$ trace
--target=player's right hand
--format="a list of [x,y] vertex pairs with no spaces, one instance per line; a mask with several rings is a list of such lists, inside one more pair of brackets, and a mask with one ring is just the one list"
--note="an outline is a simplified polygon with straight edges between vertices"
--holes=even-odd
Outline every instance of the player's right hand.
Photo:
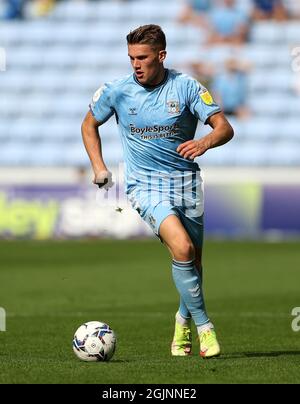
[[112,180],[112,174],[109,170],[105,170],[97,173],[96,172],[93,182],[95,184],[99,186],[97,187],[107,190],[113,186],[114,184],[114,182]]

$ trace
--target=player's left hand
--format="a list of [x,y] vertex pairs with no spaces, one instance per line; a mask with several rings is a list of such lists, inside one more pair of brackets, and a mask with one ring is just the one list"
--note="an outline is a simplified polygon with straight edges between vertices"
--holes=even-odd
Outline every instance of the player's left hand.
[[209,143],[206,138],[201,138],[203,139],[191,140],[183,143],[177,148],[177,152],[183,157],[187,159],[192,160],[196,157],[203,155],[210,147]]

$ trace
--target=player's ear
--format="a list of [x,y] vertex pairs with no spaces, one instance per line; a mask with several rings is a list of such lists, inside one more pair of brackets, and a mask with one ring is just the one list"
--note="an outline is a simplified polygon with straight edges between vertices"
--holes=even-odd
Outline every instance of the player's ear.
[[167,50],[163,50],[159,51],[159,61],[162,62],[165,60],[167,52],[165,51]]

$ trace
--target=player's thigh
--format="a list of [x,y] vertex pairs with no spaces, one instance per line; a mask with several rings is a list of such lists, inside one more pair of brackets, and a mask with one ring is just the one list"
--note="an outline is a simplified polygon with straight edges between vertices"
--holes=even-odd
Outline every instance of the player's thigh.
[[195,255],[195,249],[192,241],[189,235],[178,216],[172,214],[165,218],[161,224],[159,230],[159,235],[162,240],[168,247],[171,253],[173,258],[178,259],[193,259]]

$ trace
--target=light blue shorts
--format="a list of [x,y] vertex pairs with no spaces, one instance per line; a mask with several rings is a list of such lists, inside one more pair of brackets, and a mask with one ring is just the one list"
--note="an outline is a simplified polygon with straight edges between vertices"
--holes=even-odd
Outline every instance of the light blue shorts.
[[139,213],[141,217],[152,229],[155,234],[160,238],[159,232],[160,226],[167,217],[171,215],[175,215],[179,218],[190,237],[195,247],[202,247],[203,241],[203,214],[202,203],[190,207],[176,206],[167,200],[162,200],[156,203],[147,204],[147,195],[142,192],[131,196],[129,199],[133,207]]

